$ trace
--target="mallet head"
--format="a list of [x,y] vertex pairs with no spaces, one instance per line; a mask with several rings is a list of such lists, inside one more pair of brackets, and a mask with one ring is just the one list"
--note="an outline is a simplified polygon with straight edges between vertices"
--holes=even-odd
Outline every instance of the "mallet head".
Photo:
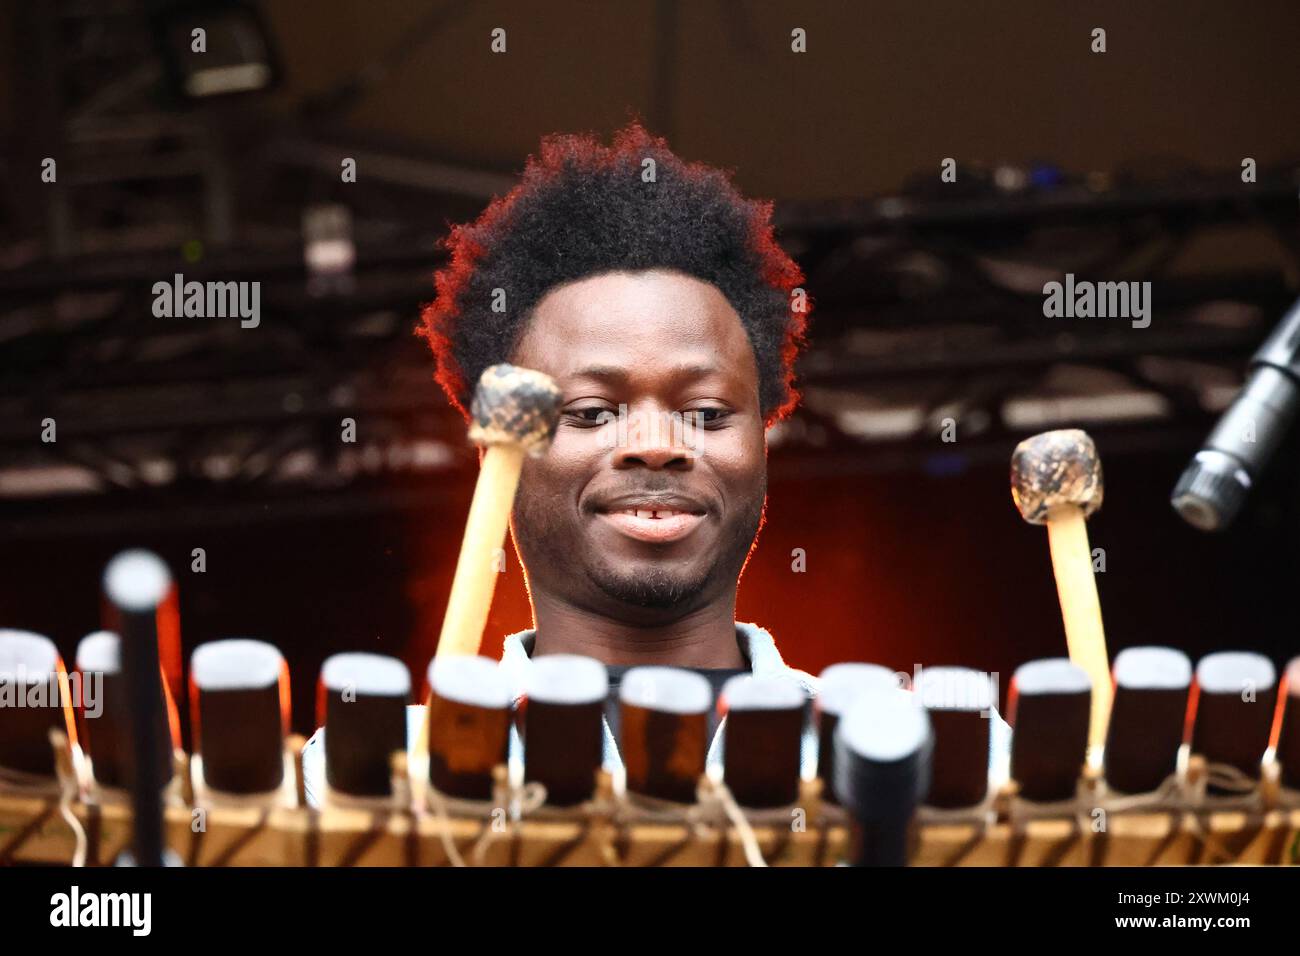
[[1093,439],[1085,432],[1077,428],[1040,433],[1019,443],[1013,452],[1011,464],[1011,486],[1013,499],[1022,517],[1031,524],[1045,524],[1054,509],[1071,504],[1080,508],[1086,518],[1100,507],[1103,497],[1103,480],[1100,462]]
[[522,446],[531,456],[542,455],[549,446],[558,425],[562,393],[550,377],[540,372],[503,363],[491,366],[482,373],[471,404],[472,421],[469,438],[479,445],[506,444]]

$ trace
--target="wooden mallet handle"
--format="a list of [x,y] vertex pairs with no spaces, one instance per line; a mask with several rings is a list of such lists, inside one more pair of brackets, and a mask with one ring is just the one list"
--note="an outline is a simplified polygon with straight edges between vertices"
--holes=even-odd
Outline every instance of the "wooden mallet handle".
[[494,560],[497,550],[503,546],[512,504],[522,468],[524,449],[519,445],[496,444],[486,447],[468,517],[442,628],[435,654],[439,657],[458,654],[477,655],[493,597],[497,574]]
[[[562,394],[553,381],[543,373],[501,363],[487,368],[480,378],[471,406],[470,439],[485,449],[469,513],[443,625],[435,656],[477,655],[493,597],[497,576],[496,553],[503,545],[525,455],[540,456],[549,446],[558,424]],[[420,742],[422,748],[427,745],[427,738]]]
[[1103,495],[1103,481],[1099,459],[1092,438],[1079,429],[1045,432],[1020,442],[1012,455],[1011,480],[1013,500],[1025,521],[1048,526],[1049,545],[1070,659],[1087,673],[1092,683],[1092,702],[1089,729],[1090,760],[1098,760],[1105,740],[1112,700],[1111,674],[1085,519],[1100,506]]

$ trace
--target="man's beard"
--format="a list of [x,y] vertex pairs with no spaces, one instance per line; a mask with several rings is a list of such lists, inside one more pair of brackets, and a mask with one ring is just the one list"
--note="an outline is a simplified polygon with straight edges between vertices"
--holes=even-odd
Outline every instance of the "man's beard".
[[764,496],[755,501],[732,526],[730,535],[723,538],[712,562],[699,571],[678,572],[663,566],[649,563],[642,569],[629,572],[597,561],[587,567],[588,577],[602,592],[623,603],[650,609],[667,609],[677,607],[692,607],[696,601],[711,585],[724,580],[733,588],[756,542],[757,535],[762,523]]
[[605,594],[621,602],[645,608],[665,609],[692,603],[706,588],[716,572],[716,564],[691,577],[675,574],[662,567],[650,566],[643,572],[631,574],[600,564],[589,569],[589,577]]

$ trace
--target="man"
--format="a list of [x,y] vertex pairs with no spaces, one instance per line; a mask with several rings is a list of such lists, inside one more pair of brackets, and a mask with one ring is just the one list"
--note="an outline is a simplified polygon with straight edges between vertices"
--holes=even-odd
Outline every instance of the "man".
[[[524,464],[510,526],[533,608],[534,627],[506,638],[502,662],[520,678],[533,656],[556,653],[586,654],[609,665],[612,697],[626,669],[639,665],[671,665],[699,670],[717,689],[734,673],[788,675],[813,694],[814,679],[785,665],[769,632],[735,620],[736,587],[762,524],[766,491],[766,430],[797,404],[791,364],[804,341],[806,310],[800,269],[773,240],[769,204],[743,199],[724,172],[684,161],[635,122],[617,133],[610,148],[587,136],[547,136],[512,193],[493,201],[475,223],[454,227],[446,240],[449,262],[436,276],[437,298],[424,312],[422,330],[437,360],[437,381],[464,416],[482,370],[504,361],[548,373],[563,392],[561,419],[549,452]],[[610,707],[605,762],[617,767],[617,708]],[[709,760],[721,758],[716,734]]]
[[[616,134],[610,148],[587,136],[546,137],[513,192],[494,201],[476,222],[450,231],[448,265],[436,275],[437,298],[424,312],[422,330],[437,360],[436,379],[465,417],[479,376],[489,365],[508,362],[547,373],[563,392],[561,420],[549,451],[525,462],[510,525],[533,609],[534,627],[506,637],[502,661],[519,685],[532,658],[557,653],[585,654],[609,666],[612,699],[628,667],[673,664],[708,676],[716,693],[733,674],[785,675],[814,695],[815,680],[785,664],[767,630],[734,620],[737,584],[762,526],[766,493],[766,431],[796,405],[792,365],[804,342],[807,313],[801,270],[772,238],[771,204],[743,199],[724,172],[683,161],[635,122]],[[605,740],[606,765],[619,766],[617,707],[610,707]],[[708,762],[719,763],[721,734],[715,733]],[[805,738],[805,770],[814,749]]]
[[[812,678],[786,667],[767,631],[735,620],[736,587],[762,523],[766,491],[766,430],[795,405],[791,363],[803,342],[806,317],[801,271],[771,236],[770,204],[745,200],[722,172],[678,159],[663,142],[635,123],[615,135],[611,148],[578,135],[547,137],[516,189],[449,237],[450,265],[437,276],[438,299],[425,310],[423,330],[438,360],[437,379],[463,414],[482,369],[506,361],[550,374],[563,393],[560,423],[548,453],[525,462],[510,525],[533,609],[534,628],[507,637],[502,662],[518,674],[539,654],[582,653],[609,665],[612,691],[630,666],[659,664],[698,669],[719,689],[735,673],[787,674],[813,692]],[[617,765],[617,708],[611,708],[606,761]]]

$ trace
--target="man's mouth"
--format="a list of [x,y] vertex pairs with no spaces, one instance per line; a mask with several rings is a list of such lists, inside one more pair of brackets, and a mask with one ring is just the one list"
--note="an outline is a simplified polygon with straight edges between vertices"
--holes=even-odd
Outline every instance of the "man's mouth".
[[696,529],[704,520],[706,510],[695,502],[684,499],[669,501],[632,501],[625,499],[612,501],[608,507],[597,510],[597,514],[600,519],[607,521],[622,534],[637,540],[654,543],[668,543],[684,538]]
[[680,540],[692,532],[703,520],[704,516],[682,511],[629,509],[620,511],[601,512],[600,517],[608,521],[623,534],[642,541],[661,543]]

